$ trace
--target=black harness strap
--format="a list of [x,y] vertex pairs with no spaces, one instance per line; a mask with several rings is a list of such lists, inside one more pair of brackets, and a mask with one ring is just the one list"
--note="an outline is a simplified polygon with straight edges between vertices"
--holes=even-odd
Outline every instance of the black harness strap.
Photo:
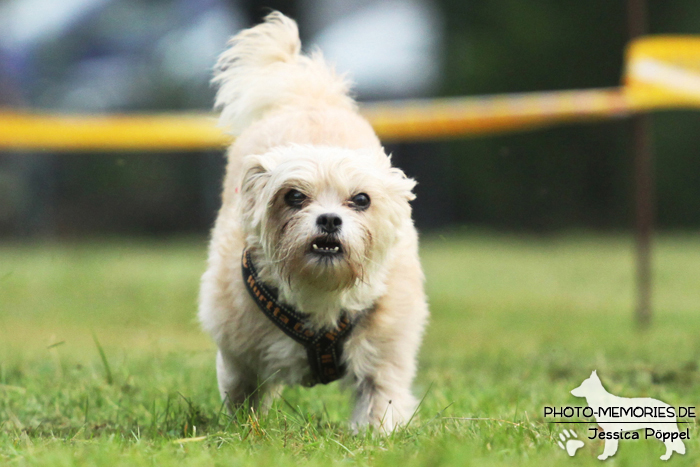
[[287,335],[306,348],[308,360],[315,380],[314,384],[327,384],[341,378],[347,369],[342,363],[343,344],[353,327],[351,322],[345,313],[341,317],[336,329],[323,329],[315,331],[310,327],[308,315],[299,312],[279,302],[276,292],[265,286],[258,278],[248,250],[244,250],[242,258],[242,271],[247,290],[261,311],[279,328]]

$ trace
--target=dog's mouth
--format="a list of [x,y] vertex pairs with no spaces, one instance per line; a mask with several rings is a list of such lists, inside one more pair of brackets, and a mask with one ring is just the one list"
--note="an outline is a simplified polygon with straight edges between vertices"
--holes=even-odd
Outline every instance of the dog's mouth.
[[337,256],[342,254],[343,252],[342,244],[338,241],[330,237],[319,237],[314,239],[311,244],[310,253],[323,257],[332,257]]

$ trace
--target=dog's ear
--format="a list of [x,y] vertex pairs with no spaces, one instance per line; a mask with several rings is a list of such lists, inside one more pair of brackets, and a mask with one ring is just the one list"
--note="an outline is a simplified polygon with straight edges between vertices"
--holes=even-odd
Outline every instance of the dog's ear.
[[387,184],[388,192],[406,201],[411,201],[415,199],[415,195],[412,190],[417,183],[414,179],[408,178],[402,170],[396,167],[391,166],[392,154],[387,154],[382,146],[377,155],[382,164],[386,164],[385,166],[389,172],[389,176],[384,178]]
[[402,170],[394,167],[390,168],[390,176],[388,180],[389,190],[393,195],[401,197],[407,201],[411,201],[415,199],[415,195],[412,190],[416,186],[417,182],[412,179],[407,177]]
[[399,168],[388,168],[388,174],[382,180],[387,197],[388,202],[385,213],[388,220],[393,224],[395,228],[399,229],[402,223],[411,217],[411,206],[408,202],[416,198],[412,191],[416,184],[415,180],[408,178]]
[[243,222],[243,226],[247,234],[255,233],[259,234],[260,226],[264,216],[267,203],[267,199],[265,193],[272,171],[274,167],[274,163],[271,158],[257,155],[249,155],[244,160],[242,174],[240,185],[241,198],[240,205],[240,212]]

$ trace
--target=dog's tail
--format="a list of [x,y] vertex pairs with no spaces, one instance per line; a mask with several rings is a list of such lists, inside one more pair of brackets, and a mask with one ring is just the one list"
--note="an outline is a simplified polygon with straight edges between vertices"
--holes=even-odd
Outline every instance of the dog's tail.
[[319,51],[308,56],[301,54],[301,44],[296,23],[291,19],[278,12],[273,12],[266,17],[263,23],[239,33],[230,40],[228,48],[219,58],[212,83],[219,87],[214,107],[221,110],[220,125],[233,134],[238,134],[249,125],[269,112],[280,108],[320,102],[330,105],[353,109],[356,103],[348,96],[349,83],[325,63]]

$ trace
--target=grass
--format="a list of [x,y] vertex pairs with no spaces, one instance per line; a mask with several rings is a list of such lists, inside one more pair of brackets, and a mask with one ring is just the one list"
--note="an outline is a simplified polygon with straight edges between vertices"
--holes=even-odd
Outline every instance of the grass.
[[[58,244],[0,244],[0,462],[12,465],[253,465],[257,466],[316,465],[597,465],[603,442],[586,440],[588,425],[552,425],[543,418],[543,406],[584,405],[568,393],[596,368],[607,388],[618,395],[656,397],[674,405],[695,405],[700,395],[700,237],[687,235],[661,235],[655,251],[655,315],[652,329],[641,333],[632,326],[633,292],[633,244],[626,236],[563,235],[547,239],[466,233],[427,237],[422,252],[433,316],[422,351],[415,393],[425,398],[411,425],[385,438],[365,434],[354,436],[345,424],[350,412],[350,397],[334,385],[309,389],[289,388],[266,415],[243,409],[232,416],[223,411],[216,388],[213,346],[194,321],[198,280],[205,263],[205,239],[138,241],[119,240]],[[621,441],[618,453],[606,463],[620,466],[658,464],[664,449],[660,441]],[[587,445],[571,459],[554,444],[562,427],[574,428]],[[700,461],[699,424],[691,423],[686,455],[671,458],[674,465],[697,465]]]

